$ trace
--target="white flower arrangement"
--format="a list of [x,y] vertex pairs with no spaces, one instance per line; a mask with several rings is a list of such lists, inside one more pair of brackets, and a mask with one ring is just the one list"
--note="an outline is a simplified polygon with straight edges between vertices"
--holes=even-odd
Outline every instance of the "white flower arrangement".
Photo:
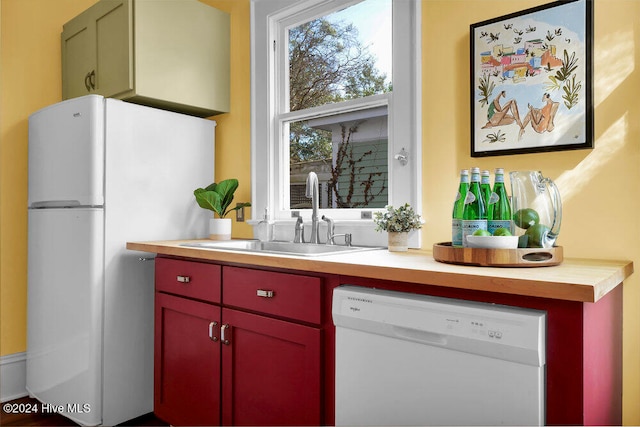
[[416,214],[411,206],[407,203],[395,209],[390,205],[385,206],[385,211],[381,212],[374,212],[374,222],[376,225],[375,231],[400,232],[407,232],[416,229],[420,229],[422,226],[420,215]]

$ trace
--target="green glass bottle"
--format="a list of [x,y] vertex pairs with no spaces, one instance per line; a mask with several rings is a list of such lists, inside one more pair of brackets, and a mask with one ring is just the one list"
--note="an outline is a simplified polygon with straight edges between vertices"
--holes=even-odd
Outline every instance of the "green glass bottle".
[[481,179],[480,188],[485,206],[488,208],[492,191],[490,181],[490,172],[487,170],[482,170],[481,175]]
[[464,205],[465,200],[469,187],[469,171],[466,169],[462,169],[460,173],[460,181],[458,191],[453,205],[452,222],[452,246],[461,247],[463,242],[462,239],[462,224]]
[[480,188],[480,168],[474,167],[471,171],[471,178],[470,187],[466,197],[463,212],[462,230],[463,238],[463,246],[467,246],[466,236],[473,234],[476,230],[480,229],[487,230],[487,214],[485,205]]
[[504,170],[498,167],[495,171],[495,178],[493,190],[493,194],[490,200],[488,216],[488,231],[492,233],[499,228],[506,228],[512,233],[514,233],[510,201],[504,184]]

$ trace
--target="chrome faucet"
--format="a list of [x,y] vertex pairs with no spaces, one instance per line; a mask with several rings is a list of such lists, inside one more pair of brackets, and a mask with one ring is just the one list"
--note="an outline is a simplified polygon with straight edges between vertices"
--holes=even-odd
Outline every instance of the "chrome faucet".
[[319,243],[319,222],[318,218],[319,198],[319,188],[318,178],[315,172],[309,172],[306,181],[306,197],[312,199],[312,225],[311,238],[310,243]]

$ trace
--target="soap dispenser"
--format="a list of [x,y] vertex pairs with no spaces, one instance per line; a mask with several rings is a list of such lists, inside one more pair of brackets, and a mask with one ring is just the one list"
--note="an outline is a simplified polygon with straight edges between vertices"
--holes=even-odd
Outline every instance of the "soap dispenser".
[[263,217],[257,225],[256,228],[256,236],[258,240],[263,241],[271,241],[273,236],[273,224],[270,219],[268,207],[266,207],[264,211]]

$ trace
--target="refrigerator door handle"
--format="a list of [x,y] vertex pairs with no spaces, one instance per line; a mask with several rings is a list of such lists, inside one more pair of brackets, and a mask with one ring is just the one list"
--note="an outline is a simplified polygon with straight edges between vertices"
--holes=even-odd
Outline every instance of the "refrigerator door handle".
[[40,201],[32,202],[29,207],[35,209],[58,208],[68,208],[89,207],[87,206],[82,206],[79,200],[50,200],[48,201]]

